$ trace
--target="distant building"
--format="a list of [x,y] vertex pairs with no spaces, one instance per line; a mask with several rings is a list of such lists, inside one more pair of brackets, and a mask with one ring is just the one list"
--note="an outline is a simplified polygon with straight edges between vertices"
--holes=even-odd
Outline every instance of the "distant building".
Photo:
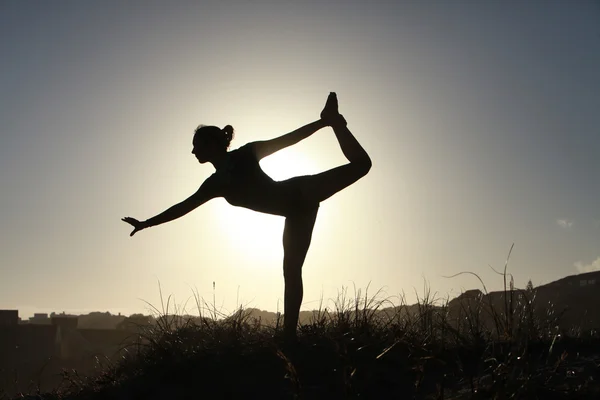
[[34,324],[51,324],[51,319],[49,318],[47,313],[35,313],[34,316],[29,318],[29,323]]
[[78,320],[78,316],[55,315],[51,317],[51,324],[57,326],[58,326],[62,329],[68,329],[70,330],[77,329]]
[[17,326],[19,321],[18,312],[18,310],[0,310],[0,326]]
[[583,273],[576,275],[569,276],[547,284],[555,287],[574,286],[584,287],[593,286],[600,284],[600,271],[593,271],[591,272]]
[[580,279],[580,286],[596,285],[596,279]]

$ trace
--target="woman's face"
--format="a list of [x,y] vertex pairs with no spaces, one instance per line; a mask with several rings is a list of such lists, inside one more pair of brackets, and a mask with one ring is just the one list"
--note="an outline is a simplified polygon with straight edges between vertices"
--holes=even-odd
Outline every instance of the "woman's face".
[[192,155],[193,153],[201,164],[205,163],[210,160],[211,157],[214,152],[214,143],[210,138],[205,135],[196,135],[193,140],[193,144]]

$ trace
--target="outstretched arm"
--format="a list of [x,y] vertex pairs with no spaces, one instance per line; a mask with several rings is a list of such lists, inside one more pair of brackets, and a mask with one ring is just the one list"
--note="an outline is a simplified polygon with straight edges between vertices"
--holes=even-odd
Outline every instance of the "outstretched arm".
[[269,140],[252,142],[250,144],[258,160],[268,156],[282,149],[297,143],[311,135],[320,129],[329,125],[321,119],[320,119],[279,137]]
[[181,217],[211,199],[218,196],[216,187],[208,178],[195,193],[183,201],[173,206],[161,213],[145,221],[139,221],[129,216],[121,219],[135,227],[129,236],[133,236],[137,232],[146,228],[165,223]]

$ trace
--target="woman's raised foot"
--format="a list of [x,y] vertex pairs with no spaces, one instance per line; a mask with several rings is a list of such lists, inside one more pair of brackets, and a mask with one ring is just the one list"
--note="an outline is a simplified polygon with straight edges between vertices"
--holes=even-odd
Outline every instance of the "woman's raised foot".
[[321,119],[328,122],[335,120],[339,116],[338,107],[338,102],[337,97],[335,92],[330,92],[330,93],[327,99],[326,104],[320,115]]

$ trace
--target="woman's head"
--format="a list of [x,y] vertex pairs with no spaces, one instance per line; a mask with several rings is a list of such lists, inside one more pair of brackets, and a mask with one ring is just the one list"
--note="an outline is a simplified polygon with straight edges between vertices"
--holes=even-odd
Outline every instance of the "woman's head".
[[211,160],[216,155],[223,152],[226,152],[234,136],[234,130],[231,125],[227,125],[222,129],[215,126],[210,126],[200,125],[195,131],[193,142],[193,148],[192,152],[201,163],[204,163]]

